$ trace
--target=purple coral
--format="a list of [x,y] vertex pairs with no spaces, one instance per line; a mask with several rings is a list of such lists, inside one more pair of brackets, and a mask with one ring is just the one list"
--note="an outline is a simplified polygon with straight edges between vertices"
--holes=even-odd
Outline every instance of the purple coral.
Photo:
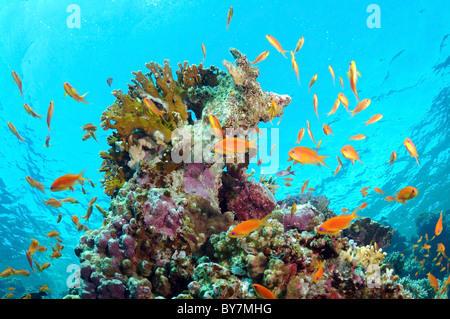
[[252,181],[248,181],[239,186],[235,190],[237,197],[231,200],[228,204],[228,209],[233,212],[238,220],[242,221],[254,218],[255,219],[261,219],[273,211],[277,204],[275,199],[271,192],[261,183]]
[[187,166],[184,176],[184,191],[189,194],[197,194],[203,197],[208,200],[211,200],[211,193],[215,191],[215,178],[208,167],[201,163],[192,163]]
[[296,228],[300,231],[307,230],[311,230],[315,226],[314,224],[310,225],[311,219],[313,219],[318,213],[313,206],[308,204],[302,205],[297,206],[297,210],[292,215],[289,211],[284,217],[283,222],[285,230]]
[[151,191],[148,196],[148,200],[143,205],[143,212],[145,227],[153,226],[156,233],[165,234],[165,235],[174,237],[182,225],[184,213],[183,207],[178,207],[174,200],[155,191]]

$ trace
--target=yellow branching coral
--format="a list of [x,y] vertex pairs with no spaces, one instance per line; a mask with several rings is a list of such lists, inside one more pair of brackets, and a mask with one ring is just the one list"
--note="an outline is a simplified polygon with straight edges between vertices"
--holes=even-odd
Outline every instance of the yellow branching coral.
[[105,193],[109,196],[113,196],[116,190],[118,190],[122,187],[125,182],[125,180],[122,167],[120,167],[117,173],[113,173],[112,171],[107,171],[105,174],[104,178],[103,185],[105,189]]
[[382,251],[382,249],[375,250],[375,247],[372,245],[366,245],[368,246],[356,247],[354,250],[351,246],[347,251],[342,251],[339,258],[343,261],[355,262],[360,265],[367,269],[371,265],[375,265],[379,266],[383,263],[386,253]]

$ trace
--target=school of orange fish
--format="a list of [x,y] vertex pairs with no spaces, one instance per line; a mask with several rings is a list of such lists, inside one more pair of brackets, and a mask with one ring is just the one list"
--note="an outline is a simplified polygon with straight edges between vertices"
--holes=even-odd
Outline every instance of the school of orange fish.
[[[214,152],[230,155],[247,152],[251,149],[257,149],[256,141],[258,137],[251,141],[236,137],[230,138],[226,137],[218,120],[213,114],[209,114],[210,125],[214,133],[220,140],[213,147]],[[358,103],[353,110],[349,109],[349,100],[342,92],[338,93],[332,108],[327,116],[334,114],[342,104],[351,117],[367,109],[371,103],[370,99],[360,100],[356,85],[361,74],[357,69],[355,61],[351,61],[347,75],[350,87]],[[329,155],[320,155],[318,151],[322,141],[316,142],[310,127],[308,119],[306,130],[312,142],[316,145],[316,149],[300,146],[293,147],[288,153],[288,161],[293,161],[293,165],[299,163],[303,165],[310,164],[328,167],[324,161]],[[357,212],[367,207],[366,201],[358,207],[350,214],[344,214],[350,209],[342,208],[342,214],[327,220],[317,227],[316,232],[322,235],[333,235],[351,226],[351,222],[356,218],[361,217]],[[230,231],[229,237],[234,238],[244,237],[264,226],[271,227],[267,220],[271,217],[271,213],[260,220],[254,219],[241,222]],[[49,188],[53,192],[69,190],[74,191],[74,185],[79,184],[83,185],[85,181],[89,181],[94,188],[92,181],[83,177],[83,172],[76,174],[66,174],[56,179]],[[25,254],[34,273],[33,260],[39,272],[51,266],[49,262],[41,265],[32,257],[37,251],[44,252],[48,249],[40,245],[37,240],[31,238],[32,242]],[[417,196],[418,190],[414,187],[408,186],[398,191],[394,196],[386,196],[385,201],[395,201],[403,204]],[[305,40],[302,36],[298,41],[294,50],[290,52],[292,67],[300,85],[299,67],[295,57],[304,45]],[[350,161],[353,167],[355,160],[363,163],[354,147],[347,144],[341,148],[341,155]],[[58,237],[59,231],[50,231],[46,236],[57,239],[56,248],[51,245],[53,252],[50,256],[52,260],[61,256],[61,251],[64,247]],[[66,81],[63,85],[65,93],[77,101],[88,104],[84,98],[87,93],[80,96],[77,91]],[[259,297],[266,299],[277,299],[270,290],[259,284],[251,285]],[[410,156],[415,158],[419,166],[418,153],[414,144],[408,136],[404,141],[404,145]],[[78,203],[76,199],[68,197],[61,200],[53,198],[42,201],[55,208],[61,207],[63,202]],[[29,272],[25,270],[16,270],[8,266],[6,270],[0,273],[0,278],[16,275],[30,276]],[[286,52],[278,41],[272,36],[266,35],[267,41],[287,59]],[[317,270],[313,275],[313,281],[317,282],[322,279],[325,261],[321,262],[316,261]],[[95,138],[96,125],[89,123],[81,128],[88,131],[82,139]],[[157,109],[151,100],[144,99],[144,109],[162,116],[164,112]],[[268,111],[271,124],[278,111],[278,105],[273,99]],[[45,193],[43,184],[27,175],[26,179],[31,186]],[[443,256],[449,260],[445,253],[445,246],[439,242],[436,259],[441,255],[437,265],[443,265],[442,260]],[[440,288],[436,277],[427,273],[430,284],[438,294]],[[365,122],[366,126],[378,122],[383,118],[383,114],[374,114]],[[47,118],[47,124],[49,132],[54,108],[53,100],[48,107]],[[93,205],[97,197],[89,201],[87,213],[80,218],[88,221],[93,209]],[[442,212],[436,226],[435,235],[430,241],[441,234],[443,229]],[[12,75],[23,98],[22,82],[18,74],[12,70]],[[86,225],[81,224],[77,215],[70,217],[78,230],[87,229]],[[269,51],[263,51],[251,64],[263,62],[269,55]],[[23,104],[26,112],[36,118],[42,119],[29,105]],[[21,137],[13,124],[8,122],[11,132],[25,144],[25,139]],[[318,104],[317,94],[313,94],[313,107],[319,121]],[[305,133],[305,127],[299,130],[296,143],[300,145]],[[329,125],[323,122],[323,131],[327,136],[334,133]],[[233,7],[229,7],[227,19],[227,32],[233,15]],[[315,188],[307,188],[310,180],[306,180],[301,189],[301,195],[307,190],[313,192]],[[319,74],[315,74],[311,79],[308,88],[309,93],[317,80]],[[287,170],[279,172],[278,176],[294,175],[290,165]],[[350,140],[358,141],[366,138],[365,134],[358,134],[350,137]],[[391,166],[397,159],[397,153],[393,150],[388,162]],[[335,176],[344,165],[337,154],[338,165],[334,173]],[[330,64],[328,68],[335,86],[335,72]],[[364,198],[367,194],[370,187],[363,187],[360,191]],[[440,292],[442,294],[450,283],[450,275]],[[106,218],[106,211],[96,204],[95,206]],[[203,61],[206,57],[206,47],[202,42]],[[294,180],[285,176],[286,186],[292,186],[289,182]],[[340,85],[344,91],[344,78],[339,77]],[[380,188],[372,188],[376,193],[385,194]],[[425,243],[421,248],[429,251],[430,245]],[[39,291],[51,291],[45,284]],[[296,210],[296,203],[290,208],[293,215]],[[49,147],[50,134],[44,146]],[[108,78],[107,85],[111,86],[112,78]],[[416,274],[422,270],[425,260],[420,261],[422,267]],[[261,135],[260,130],[255,126],[257,133]],[[63,215],[59,214],[57,224]],[[6,297],[12,298],[12,291]],[[415,244],[414,252],[419,245]],[[447,271],[449,271],[449,263],[447,263]],[[24,299],[30,299],[28,294]],[[428,234],[425,239],[428,243]],[[441,272],[446,269],[442,266]],[[13,286],[9,290],[14,291]],[[271,151],[275,148],[273,144]],[[418,241],[422,240],[423,235]]]
[[[92,187],[96,185],[89,179],[83,177],[84,170],[78,174],[66,174],[55,179],[49,188],[51,192],[57,192],[69,190],[75,191],[74,185],[80,184],[82,193],[87,193],[83,186],[85,182],[89,182]],[[34,273],[43,271],[51,266],[50,262],[46,262],[41,265],[35,258],[35,252],[45,253],[48,248],[42,245],[35,239],[31,239],[32,242],[25,254],[31,269]],[[55,245],[49,244],[52,249],[51,260],[61,258],[64,246],[61,242],[58,231],[52,230],[47,235],[48,238],[53,238],[57,241]],[[72,197],[67,197],[63,199],[50,198],[46,200],[42,199],[45,204],[54,208],[58,208],[62,207],[64,203],[79,204],[78,200]],[[89,104],[85,99],[86,94],[81,95],[66,81],[63,85],[65,96],[71,96],[75,101]],[[0,273],[0,278],[5,278],[18,275],[27,276],[31,276],[30,272],[24,269],[15,269],[9,266]],[[82,127],[82,132],[87,131],[82,137],[83,142],[91,137],[98,142],[95,133],[97,127],[90,123],[88,123]],[[45,188],[42,182],[36,181],[32,176],[26,176],[26,180],[30,186],[39,190],[45,195]],[[54,101],[51,101],[48,108],[46,121],[48,130],[51,133],[51,122],[54,110]],[[87,212],[81,218],[88,222],[93,211],[93,207],[97,198],[96,196],[89,201]],[[88,230],[87,226],[81,223],[78,216],[72,215],[71,219],[78,231],[84,230]],[[22,98],[23,98],[22,81],[19,75],[14,71],[12,71],[13,78],[19,89]],[[30,105],[24,103],[24,107],[27,113],[35,118],[41,119],[42,115],[37,114]],[[25,139],[20,135],[14,125],[9,121],[8,126],[13,134],[25,144]],[[107,212],[97,204],[94,205],[105,218]],[[14,294],[14,287],[10,287],[6,298],[12,298]],[[50,135],[48,135],[43,146],[50,147]],[[50,291],[49,286],[45,285],[39,289],[40,292],[45,291]],[[56,223],[58,224],[62,218],[62,214],[59,214]],[[30,299],[32,295],[28,294],[22,299]],[[110,77],[107,81],[109,86],[113,80]]]

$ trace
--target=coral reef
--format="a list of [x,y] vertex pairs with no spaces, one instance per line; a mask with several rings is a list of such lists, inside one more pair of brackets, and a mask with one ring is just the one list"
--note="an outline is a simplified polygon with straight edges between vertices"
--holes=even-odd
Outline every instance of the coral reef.
[[370,244],[375,243],[381,248],[385,248],[389,247],[392,237],[392,231],[389,227],[381,225],[375,221],[367,217],[356,219],[351,227],[343,231],[345,236],[349,238],[353,239],[360,245],[365,246]]
[[[161,298],[190,299],[259,298],[252,287],[253,282],[265,286],[279,298],[305,298],[312,299],[335,298],[410,298],[384,261],[385,253],[370,246],[361,245],[340,233],[331,236],[316,234],[316,227],[335,214],[328,206],[329,200],[324,196],[314,196],[310,193],[294,196],[278,203],[274,195],[277,187],[274,179],[263,176],[258,179],[247,173],[250,159],[256,155],[250,152],[229,158],[212,152],[211,144],[218,139],[211,131],[208,117],[212,113],[226,132],[233,130],[233,136],[246,137],[261,121],[268,122],[275,116],[280,117],[291,100],[289,96],[263,91],[257,80],[259,69],[251,64],[244,55],[235,49],[230,49],[234,62],[223,61],[227,73],[218,69],[180,63],[175,82],[167,59],[162,67],[152,62],[147,64],[150,73],[132,72],[135,76],[126,94],[120,90],[112,91],[117,100],[102,115],[102,128],[114,131],[108,138],[109,151],[101,152],[104,190],[112,199],[102,228],[84,232],[75,250],[81,265],[81,287],[66,298],[127,298],[138,299]],[[248,219],[261,219],[269,214],[268,223],[242,238],[231,238],[230,233],[237,224]],[[367,225],[368,235],[362,234],[363,241],[377,231],[370,221]],[[381,271],[375,283],[369,265],[376,265]],[[314,280],[314,274],[323,262],[324,271],[322,279]],[[277,105],[277,112],[268,116],[273,100]],[[297,210],[291,209],[295,202]]]

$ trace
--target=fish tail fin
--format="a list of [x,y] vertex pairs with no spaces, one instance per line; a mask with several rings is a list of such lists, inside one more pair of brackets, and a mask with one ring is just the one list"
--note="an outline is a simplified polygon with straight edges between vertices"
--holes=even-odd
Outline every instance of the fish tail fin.
[[88,92],[86,93],[81,96],[80,95],[80,99],[83,103],[87,104],[91,104],[93,103],[89,103],[84,100],[85,96],[90,92]]
[[261,225],[271,227],[275,226],[274,225],[268,224],[267,221],[271,216],[273,214],[271,213],[267,215],[262,219],[261,220]]
[[319,157],[318,161],[323,165],[328,168],[330,168],[324,163],[324,159],[327,157],[330,157],[327,155],[322,155],[324,156],[319,156]]
[[37,116],[40,120],[42,117],[42,115],[37,115]]
[[357,152],[357,160],[364,164],[359,157],[359,152]]
[[286,59],[287,57],[287,55],[286,57],[285,52],[290,52],[287,50],[281,50],[281,52]]
[[420,166],[420,164],[418,159],[418,155],[416,156],[415,157],[415,158],[419,166]]
[[87,180],[89,179],[87,179],[82,176],[85,171],[86,170],[88,169],[85,169],[77,175],[79,180],[84,180],[82,181]]
[[258,148],[256,144],[259,137],[258,135],[256,138],[249,142],[248,147],[249,148],[259,149]]

